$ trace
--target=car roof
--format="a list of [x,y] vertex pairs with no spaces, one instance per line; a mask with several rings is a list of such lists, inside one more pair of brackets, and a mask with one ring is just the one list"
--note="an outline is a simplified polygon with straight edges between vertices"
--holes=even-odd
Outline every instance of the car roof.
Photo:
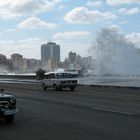
[[69,72],[47,72],[49,73],[45,73],[45,75],[52,74],[72,74]]

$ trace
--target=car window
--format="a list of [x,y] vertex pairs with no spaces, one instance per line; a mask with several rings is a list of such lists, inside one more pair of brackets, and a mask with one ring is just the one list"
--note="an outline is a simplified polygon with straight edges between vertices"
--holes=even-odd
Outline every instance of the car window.
[[55,77],[60,78],[71,78],[71,74],[69,73],[59,73],[55,75],[57,76]]

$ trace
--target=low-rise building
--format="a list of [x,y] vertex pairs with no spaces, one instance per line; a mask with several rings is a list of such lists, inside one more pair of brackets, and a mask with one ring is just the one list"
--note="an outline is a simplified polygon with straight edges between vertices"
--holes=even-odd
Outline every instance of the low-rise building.
[[17,72],[21,72],[23,69],[23,56],[19,54],[15,54],[17,53],[11,55],[11,60],[13,65],[13,69]]

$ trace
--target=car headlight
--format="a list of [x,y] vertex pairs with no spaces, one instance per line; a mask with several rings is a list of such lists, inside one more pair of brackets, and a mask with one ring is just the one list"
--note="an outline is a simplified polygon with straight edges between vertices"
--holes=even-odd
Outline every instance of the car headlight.
[[10,101],[10,103],[15,104],[16,103],[16,99],[15,98],[11,98]]

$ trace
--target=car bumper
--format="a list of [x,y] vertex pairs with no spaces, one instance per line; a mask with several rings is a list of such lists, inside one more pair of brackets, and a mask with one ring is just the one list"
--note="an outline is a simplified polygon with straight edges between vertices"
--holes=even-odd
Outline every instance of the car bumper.
[[76,84],[60,84],[59,86],[63,88],[64,87],[76,87],[78,85]]
[[18,109],[16,107],[15,109],[7,110],[2,110],[4,115],[14,115],[18,113]]

